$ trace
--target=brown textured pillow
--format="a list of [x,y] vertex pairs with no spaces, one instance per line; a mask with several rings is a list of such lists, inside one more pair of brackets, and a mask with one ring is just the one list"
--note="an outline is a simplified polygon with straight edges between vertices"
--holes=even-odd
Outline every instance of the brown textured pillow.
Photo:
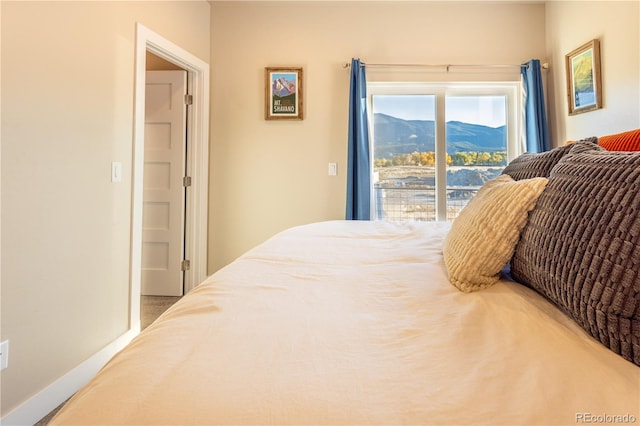
[[529,286],[549,298],[599,341],[629,361],[640,366],[640,153],[608,152],[597,146],[576,142],[571,150],[551,171],[547,185],[530,214],[511,262],[511,273],[516,280]]
[[[510,162],[501,173],[510,175],[515,180],[528,179],[538,177],[548,177],[552,169],[572,148],[574,144],[558,147],[546,152],[538,153],[524,153]],[[591,137],[575,143],[586,143],[597,144],[599,140],[595,137]]]

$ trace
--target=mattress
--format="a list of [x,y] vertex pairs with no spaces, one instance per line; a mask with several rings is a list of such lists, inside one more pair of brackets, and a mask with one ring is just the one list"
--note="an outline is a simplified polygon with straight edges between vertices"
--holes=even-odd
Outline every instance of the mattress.
[[449,223],[400,223],[353,221],[330,221],[301,226],[281,232],[208,278],[140,334],[67,403],[51,424],[339,425],[568,424],[637,422],[640,417],[640,368],[604,347],[544,298],[527,287],[504,279],[482,292],[462,293],[449,283],[442,256],[442,245]]

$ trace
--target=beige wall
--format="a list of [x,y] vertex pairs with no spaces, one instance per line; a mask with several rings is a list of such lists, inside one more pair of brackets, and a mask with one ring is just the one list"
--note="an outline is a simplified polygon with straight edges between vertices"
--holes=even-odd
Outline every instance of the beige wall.
[[[130,217],[133,117],[135,24],[139,22],[208,62],[210,53],[210,15],[208,2],[23,2],[1,1],[2,74],[2,270],[1,339],[10,341],[9,368],[1,372],[2,417],[128,330],[129,300]],[[122,183],[110,183],[111,161],[122,161],[124,170]]]
[[[212,64],[210,217],[209,224],[209,270],[215,271],[252,246],[287,227],[322,220],[343,218],[346,181],[346,145],[349,72],[341,66],[355,56],[369,62],[454,63],[519,63],[534,57],[550,62],[549,81],[550,120],[555,141],[639,127],[638,2],[552,2],[545,4],[498,2],[480,3],[408,2],[182,2],[16,2],[0,1],[2,32],[2,130],[2,271],[1,340],[10,339],[10,367],[2,373],[2,416],[123,333],[128,328],[129,252],[135,22],[139,22]],[[566,116],[563,54],[594,37],[602,39],[605,109],[573,117]],[[305,121],[298,122],[263,120],[264,66],[303,65],[305,72]],[[123,161],[125,173],[123,183],[110,183],[110,161]],[[338,177],[327,177],[327,162],[338,162]],[[369,72],[370,80],[390,77]]]
[[[544,4],[409,2],[213,2],[212,7],[212,93],[209,267],[211,273],[249,248],[277,232],[291,226],[317,221],[343,218],[345,210],[349,72],[341,66],[355,57],[372,62],[517,64],[532,58],[544,58]],[[263,117],[264,66],[303,66],[305,75],[305,120],[300,122],[265,121]],[[338,177],[330,177],[327,173],[327,162],[338,162]]]
[[[588,1],[584,2],[564,1],[556,1],[548,2],[546,8],[546,26],[547,54],[551,67],[549,74],[549,113],[551,133],[554,145],[561,144],[568,140],[613,133],[640,128],[640,0],[630,1]],[[566,95],[565,55],[585,43],[596,38],[600,40],[603,96],[603,108],[595,111],[569,116]]]

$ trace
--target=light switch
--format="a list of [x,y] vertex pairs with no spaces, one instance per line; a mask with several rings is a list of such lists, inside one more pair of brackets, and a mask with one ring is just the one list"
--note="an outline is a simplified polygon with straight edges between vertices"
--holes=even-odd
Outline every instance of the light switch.
[[9,342],[10,341],[6,340],[0,343],[0,370],[3,370],[8,367],[8,360]]
[[337,176],[337,163],[329,163],[328,166],[328,175],[331,176]]
[[120,162],[112,162],[111,169],[111,181],[114,182],[121,182],[122,178],[122,163]]

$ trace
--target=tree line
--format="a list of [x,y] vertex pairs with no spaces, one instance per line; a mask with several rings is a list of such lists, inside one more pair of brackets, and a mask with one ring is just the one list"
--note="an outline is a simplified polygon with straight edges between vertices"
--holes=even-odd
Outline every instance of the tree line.
[[[468,152],[457,152],[453,155],[447,154],[446,160],[446,164],[450,166],[505,166],[507,163],[507,154],[505,151],[495,152],[478,152],[470,151]],[[417,152],[396,155],[390,158],[378,158],[374,160],[374,167],[404,166],[435,166],[435,152]]]

